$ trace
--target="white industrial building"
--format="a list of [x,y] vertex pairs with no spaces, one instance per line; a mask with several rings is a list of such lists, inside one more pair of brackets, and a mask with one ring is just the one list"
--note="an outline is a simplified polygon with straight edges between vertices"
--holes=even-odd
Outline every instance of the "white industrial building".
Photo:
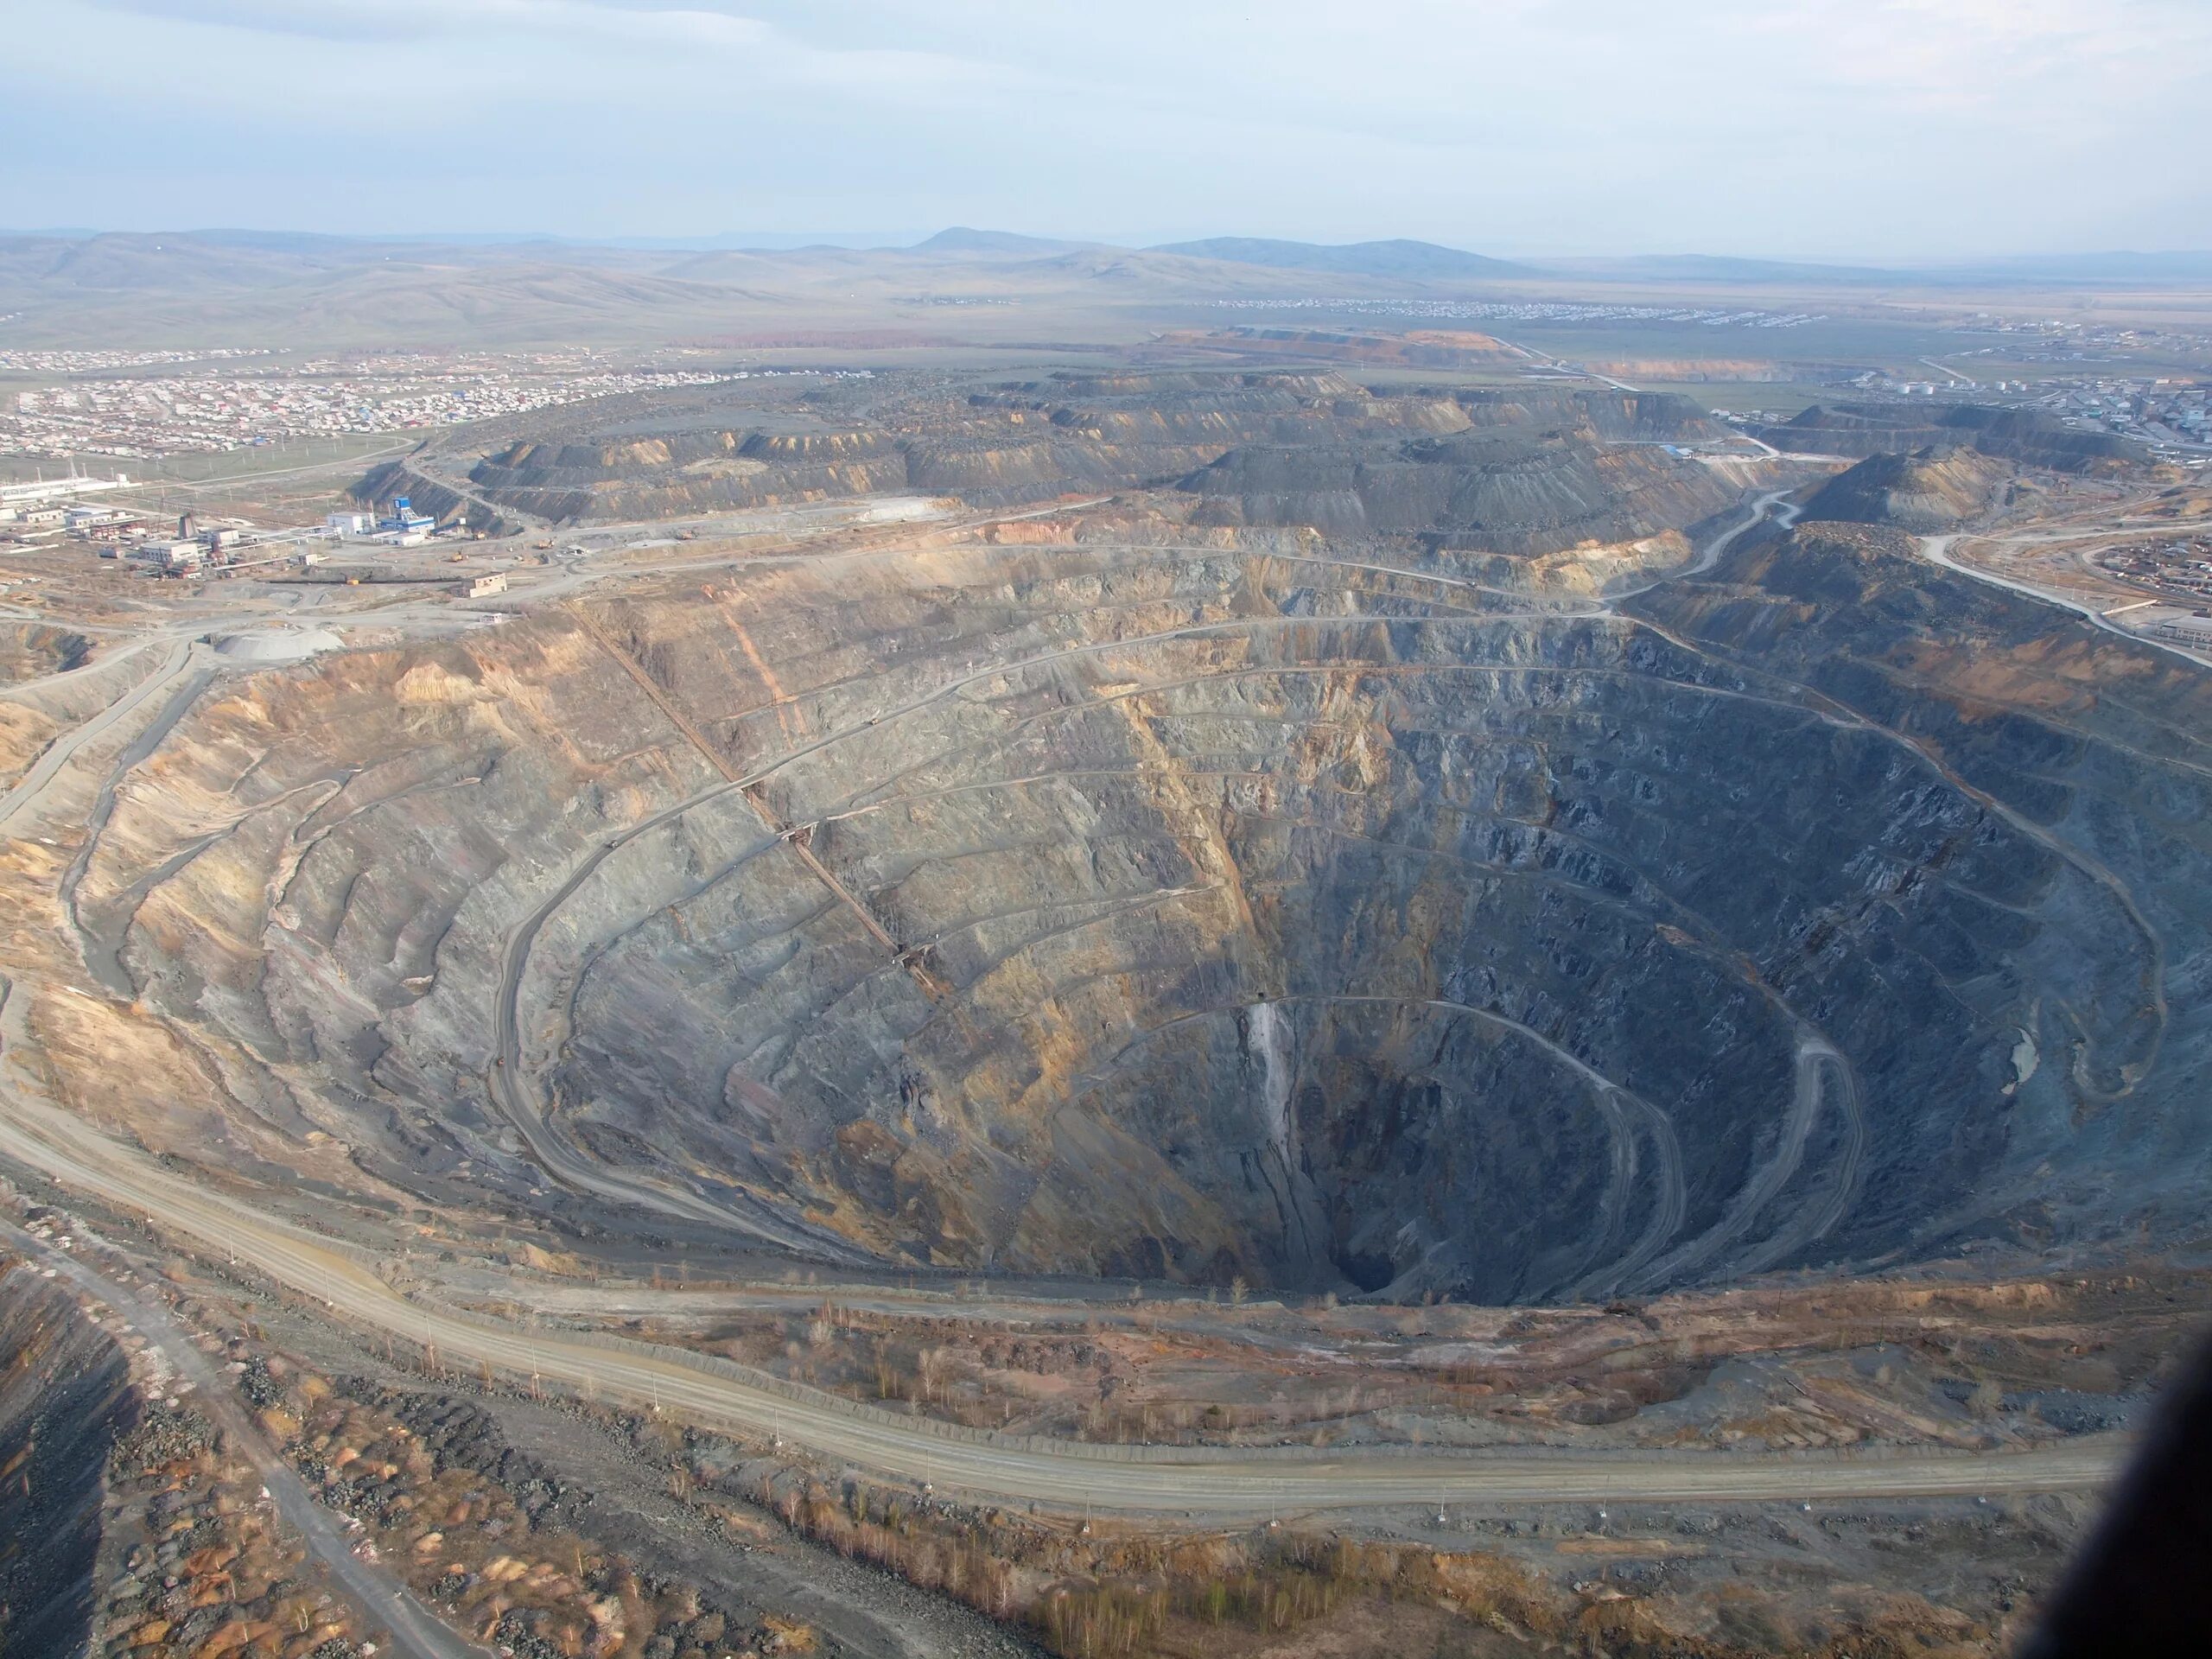
[[175,572],[198,569],[204,560],[206,550],[197,539],[155,541],[141,543],[137,550],[138,556],[158,564],[165,570]]
[[0,485],[0,508],[25,508],[65,500],[105,491],[130,486],[127,475],[119,474],[113,480],[79,477]]

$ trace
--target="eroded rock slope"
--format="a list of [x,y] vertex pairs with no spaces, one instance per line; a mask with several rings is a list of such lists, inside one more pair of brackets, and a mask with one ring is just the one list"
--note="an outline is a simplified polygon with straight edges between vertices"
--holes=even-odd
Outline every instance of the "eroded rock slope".
[[1728,502],[1735,492],[1713,473],[1649,445],[1712,435],[1712,426],[1687,400],[1668,396],[1547,388],[1373,392],[1336,373],[1188,372],[1057,376],[960,393],[917,391],[843,413],[830,407],[779,410],[750,429],[696,424],[672,410],[606,432],[522,437],[468,466],[466,492],[438,483],[435,467],[396,461],[369,475],[358,493],[380,502],[404,493],[423,510],[502,513],[558,522],[625,521],[906,492],[1003,506],[1184,480],[1215,502],[1217,521],[1486,533],[1487,543],[1516,551],[1642,533],[1632,526],[1688,521]]
[[335,1137],[359,1166],[404,1187],[569,1211],[579,1171],[613,1172],[590,1195],[634,1226],[712,1217],[808,1249],[944,1262],[1503,1299],[1610,1294],[1795,1263],[1910,1258],[1982,1233],[2036,1239],[2188,1227],[2202,1200],[2206,876],[2204,688],[2189,670],[1920,566],[1885,532],[1826,527],[1743,543],[1701,580],[1663,583],[1620,607],[1479,582],[1495,560],[1158,521],[767,567],[569,606],[466,640],[254,676],[202,701],[130,779],[71,893],[89,954],[192,1037],[264,1155]]

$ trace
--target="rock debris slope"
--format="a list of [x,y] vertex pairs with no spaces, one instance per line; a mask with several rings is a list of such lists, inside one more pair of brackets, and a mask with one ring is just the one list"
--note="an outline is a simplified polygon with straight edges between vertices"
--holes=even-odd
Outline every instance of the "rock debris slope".
[[[1711,474],[1629,447],[1713,434],[1703,416],[1681,397],[1607,392],[1439,391],[1376,395],[1338,374],[1156,372],[1055,377],[966,392],[912,391],[846,416],[827,408],[810,424],[785,411],[749,429],[698,424],[675,410],[603,433],[519,438],[467,467],[467,499],[414,461],[394,462],[369,475],[359,493],[379,502],[406,493],[418,509],[447,512],[474,506],[549,521],[590,523],[797,505],[890,491],[951,496],[977,505],[1009,505],[1184,479],[1210,495],[1242,494],[1203,470],[1225,465],[1229,472],[1363,467],[1378,480],[1366,500],[1377,530],[1453,508],[1455,526],[1512,532],[1572,530],[1565,542],[1611,533],[1602,520],[1612,498],[1658,488],[1664,473],[1676,489],[1704,493],[1706,512],[1733,498]],[[1311,501],[1294,498],[1272,510],[1244,501],[1243,523],[1338,523],[1343,515],[1296,517]]]
[[1932,447],[1909,454],[1878,454],[1862,461],[1815,491],[1807,502],[1804,518],[1809,520],[1885,524],[1916,532],[1932,533],[1954,529],[1988,508],[2007,485],[2011,471],[2001,462],[1967,448],[1941,449]]

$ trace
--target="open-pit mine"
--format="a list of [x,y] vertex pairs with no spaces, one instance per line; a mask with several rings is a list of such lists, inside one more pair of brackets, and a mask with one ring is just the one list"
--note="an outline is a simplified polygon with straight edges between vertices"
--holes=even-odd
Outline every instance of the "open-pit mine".
[[[2212,1293],[2195,1255],[2212,1185],[2212,686],[2202,655],[1989,570],[2032,537],[2188,519],[2176,469],[2030,413],[1834,404],[1748,423],[1586,374],[1421,382],[1427,358],[1285,365],[1283,335],[1257,360],[712,380],[457,428],[345,472],[354,511],[467,526],[476,540],[257,575],[131,579],[89,549],[19,554],[0,691],[0,1154],[7,1177],[0,1483],[10,1652],[564,1655],[1998,1652],[2018,1637]],[[1481,335],[1453,335],[1456,366],[1535,362]]]

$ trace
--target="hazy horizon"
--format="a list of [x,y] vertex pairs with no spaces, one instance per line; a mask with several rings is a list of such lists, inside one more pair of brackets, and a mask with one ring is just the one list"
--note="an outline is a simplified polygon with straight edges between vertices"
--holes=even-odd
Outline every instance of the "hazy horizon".
[[582,240],[904,236],[808,231],[809,225],[968,225],[1128,246],[1224,234],[1341,242],[1404,236],[1507,257],[1685,253],[1883,264],[2203,245],[2212,206],[2207,168],[2182,165],[2212,139],[2212,10],[2189,0],[1705,1],[1692,16],[1614,0],[1572,6],[1552,0],[1378,0],[1350,22],[1339,8],[1290,0],[1259,17],[1244,8],[1135,0],[1081,14],[997,0],[912,1],[333,0],[306,13],[275,0],[60,0],[17,18],[0,79],[5,218],[15,224],[174,229],[196,226],[353,234],[544,234]]
[[[1161,246],[1161,240],[1090,236],[1046,237],[1015,226],[949,226],[930,230],[861,232],[727,231],[603,236],[537,229],[512,231],[397,230],[326,232],[287,226],[147,224],[126,226],[0,226],[0,236],[79,240],[112,236],[248,237],[270,239],[327,238],[369,245],[524,246],[536,245],[645,251],[793,252],[821,248],[872,252],[909,251],[945,232],[973,231],[1079,245],[1147,251]],[[1885,261],[1854,255],[1797,260],[1756,249],[1701,249],[1683,251],[1623,249],[1599,254],[1535,251],[1508,256],[1538,269],[1669,259],[1863,269],[1868,272],[1999,271],[2009,264],[2037,268],[2102,259],[2212,260],[2212,235],[2196,245],[2060,251],[2044,249]],[[1309,238],[1263,238],[1233,228],[1172,240],[1254,239],[1308,242]],[[1392,234],[1358,238],[1358,242],[1428,241]],[[1492,250],[1463,246],[1461,251],[1484,255]],[[1311,246],[1346,245],[1312,238]]]

